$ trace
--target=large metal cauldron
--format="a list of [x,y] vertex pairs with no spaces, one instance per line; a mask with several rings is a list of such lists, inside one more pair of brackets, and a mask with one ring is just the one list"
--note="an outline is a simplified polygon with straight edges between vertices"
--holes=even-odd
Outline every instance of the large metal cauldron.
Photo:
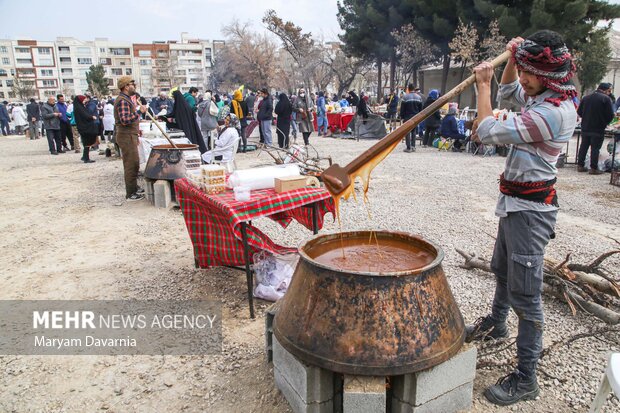
[[[320,264],[311,258],[313,249],[323,243],[340,239],[340,234],[319,235],[309,240],[300,249],[300,259],[288,290],[281,303],[274,321],[274,333],[279,342],[290,352],[306,362],[336,372],[359,375],[399,375],[427,369],[449,359],[458,352],[464,341],[464,323],[441,266],[445,254],[438,246],[417,236],[399,232],[380,231],[376,233],[380,244],[382,240],[397,240],[431,253],[435,258],[430,264],[410,271],[387,273],[366,273],[343,271]],[[345,232],[343,237],[369,237],[369,231]]]
[[151,150],[150,155],[145,168],[144,177],[156,180],[173,180],[185,177],[186,171],[185,164],[182,152],[190,150],[198,150],[198,145],[192,144],[176,144],[176,148],[169,144],[154,146]]

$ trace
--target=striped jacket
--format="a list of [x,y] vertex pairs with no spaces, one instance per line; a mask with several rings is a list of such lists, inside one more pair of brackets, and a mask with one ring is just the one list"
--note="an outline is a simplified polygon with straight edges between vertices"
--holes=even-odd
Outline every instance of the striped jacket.
[[[550,97],[556,97],[557,93],[549,89],[533,98],[527,96],[518,81],[500,86],[500,93],[502,98],[511,100],[522,106],[521,115],[505,121],[499,121],[490,116],[481,121],[478,128],[478,135],[483,144],[512,144],[505,166],[504,176],[506,180],[522,182],[544,181],[554,179],[557,172],[556,163],[560,153],[573,134],[576,125],[577,115],[573,102],[569,100],[562,101],[559,107],[544,101]],[[497,216],[505,216],[509,212],[525,210],[546,211],[557,210],[555,206],[540,204],[500,194],[496,210]]]

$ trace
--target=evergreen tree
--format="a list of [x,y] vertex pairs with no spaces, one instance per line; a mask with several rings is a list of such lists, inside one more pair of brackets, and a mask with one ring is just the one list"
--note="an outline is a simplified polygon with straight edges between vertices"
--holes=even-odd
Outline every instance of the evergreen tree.
[[343,0],[338,3],[338,21],[344,32],[340,37],[345,46],[345,52],[349,55],[361,58],[367,61],[376,63],[378,71],[378,99],[382,94],[382,64],[390,61],[390,87],[394,89],[394,75],[397,61],[396,44],[392,32],[399,29],[410,20],[411,10],[410,2],[399,0]]
[[604,28],[592,31],[588,38],[588,47],[583,49],[583,51],[577,52],[575,56],[576,60],[577,74],[581,87],[581,94],[590,89],[594,89],[607,72],[607,66],[611,57],[611,48],[609,44],[609,30]]
[[108,80],[105,76],[105,71],[104,67],[100,64],[95,66],[91,65],[88,72],[86,72],[86,78],[88,85],[88,91],[95,96],[100,97],[109,94]]

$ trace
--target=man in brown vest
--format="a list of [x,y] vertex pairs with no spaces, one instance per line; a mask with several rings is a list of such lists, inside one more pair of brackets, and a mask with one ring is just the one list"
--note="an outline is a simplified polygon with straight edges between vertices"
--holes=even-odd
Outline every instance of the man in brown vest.
[[136,201],[144,198],[143,189],[139,188],[137,184],[137,179],[139,168],[138,140],[140,116],[137,112],[145,113],[147,108],[144,104],[137,107],[130,97],[136,94],[136,88],[135,81],[129,76],[124,76],[119,79],[118,86],[120,93],[114,104],[114,113],[116,136],[116,142],[119,146],[121,150],[124,169],[124,175],[126,190],[126,198],[131,201]]

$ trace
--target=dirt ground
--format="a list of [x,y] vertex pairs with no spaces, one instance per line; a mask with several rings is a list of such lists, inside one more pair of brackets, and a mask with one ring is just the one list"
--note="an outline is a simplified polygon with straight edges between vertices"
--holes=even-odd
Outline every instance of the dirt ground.
[[[121,161],[94,155],[95,164],[82,164],[79,154],[49,155],[45,140],[27,141],[22,137],[1,137],[0,142],[0,190],[2,201],[0,251],[0,299],[215,299],[223,302],[224,350],[217,356],[0,356],[0,412],[239,412],[289,412],[288,403],[274,386],[272,368],[264,360],[264,311],[271,303],[257,300],[257,319],[248,318],[245,273],[223,268],[200,270],[194,268],[192,248],[181,213],[177,210],[158,210],[145,201],[125,203]],[[505,372],[500,369],[478,370],[474,393],[473,412],[502,411],[584,411],[590,399],[570,403],[544,390],[539,401],[503,409],[492,407],[481,395],[482,390]],[[616,218],[601,220],[567,212],[560,221],[565,228],[573,224],[598,240],[618,233],[619,188],[596,184],[593,207],[614,214]],[[485,238],[485,245],[493,246],[483,231],[493,232],[496,224],[492,214],[496,193],[495,172],[488,172],[488,176],[479,180],[488,184],[478,191],[478,185],[469,185],[468,212],[458,211],[461,216],[477,216],[480,224],[467,229],[470,239]],[[468,302],[467,280],[480,277],[459,269],[452,247],[458,246],[450,218],[455,212],[429,211],[424,213],[440,215],[434,226],[447,237],[438,241],[450,252],[445,267],[452,270],[451,285],[459,301]],[[334,158],[349,159],[371,143],[325,139],[316,146],[326,151],[334,148]],[[375,182],[392,181],[422,190],[421,178],[403,179],[402,169],[378,169]],[[272,163],[266,155],[242,154],[237,161],[239,167]],[[489,301],[486,296],[475,304],[465,304],[464,316],[470,320],[481,313]],[[582,364],[591,364],[595,392],[602,361],[601,356],[611,347],[600,344],[595,367],[585,358]],[[570,314],[558,305],[551,310],[550,326],[565,324]],[[311,234],[293,226],[286,240],[298,243]],[[584,186],[573,173],[564,183],[566,190],[572,183],[577,199]],[[473,166],[471,155],[454,154],[466,158],[466,166],[479,173],[487,166]],[[601,241],[599,249],[576,252],[594,254],[609,249],[614,243]],[[502,161],[494,159],[486,164],[499,171]],[[563,254],[565,248],[560,240],[557,256]],[[334,230],[337,226],[328,219],[327,230]],[[574,322],[581,326],[588,325],[583,317]],[[412,201],[405,201],[402,210],[409,208]],[[400,148],[396,159],[407,155]],[[413,228],[424,232],[425,223]],[[387,220],[383,225],[388,227],[395,222]],[[267,224],[267,232],[276,228]],[[398,198],[388,198],[396,205]]]

